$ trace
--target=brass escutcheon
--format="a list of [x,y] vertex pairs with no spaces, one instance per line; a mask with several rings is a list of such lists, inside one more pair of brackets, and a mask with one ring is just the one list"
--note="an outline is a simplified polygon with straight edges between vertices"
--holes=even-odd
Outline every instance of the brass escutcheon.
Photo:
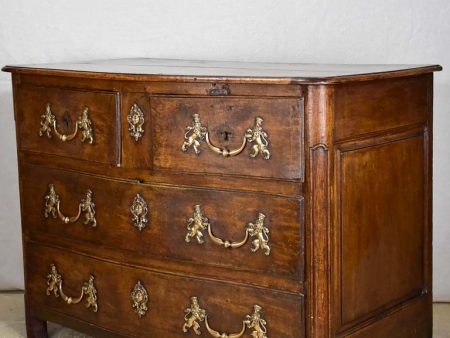
[[141,318],[145,315],[148,310],[147,301],[148,303],[149,296],[148,298],[148,293],[146,289],[139,280],[134,287],[131,293],[132,307],[134,311],[138,316],[140,318]]

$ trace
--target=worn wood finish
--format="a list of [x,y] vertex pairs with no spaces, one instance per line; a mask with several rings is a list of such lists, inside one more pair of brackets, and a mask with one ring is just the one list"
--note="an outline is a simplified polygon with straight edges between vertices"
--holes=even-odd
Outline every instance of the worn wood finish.
[[[220,174],[224,175],[253,176],[286,179],[301,179],[303,171],[303,143],[303,103],[301,99],[264,98],[202,98],[180,97],[155,97],[151,96],[151,103],[154,140],[154,162],[155,168],[170,169],[180,171]],[[255,159],[250,157],[254,143],[248,143],[245,149],[237,156],[225,158],[209,149],[205,141],[201,141],[200,154],[196,155],[191,147],[186,153],[181,153],[181,146],[184,141],[185,127],[193,124],[193,114],[198,114],[201,120],[202,125],[208,128],[211,142],[218,147],[231,150],[240,148],[247,129],[255,126],[255,118],[259,116],[264,119],[262,127],[268,133],[270,160],[263,159],[263,154],[259,154]]]
[[330,64],[264,63],[186,60],[147,59],[142,58],[138,59],[118,59],[78,63],[6,66],[2,70],[21,74],[52,75],[66,77],[71,76],[85,78],[137,81],[165,81],[188,82],[206,81],[211,82],[241,83],[284,84],[296,83],[303,84],[330,84],[357,81],[373,80],[383,78],[394,78],[428,73],[443,69],[437,65],[372,65]]
[[[349,148],[341,147],[338,154],[339,180],[341,195],[338,206],[341,213],[340,226],[342,230],[342,253],[341,257],[342,277],[342,324],[348,324],[357,319],[371,314],[397,302],[422,294],[424,290],[424,246],[423,242],[424,226],[424,136],[412,134],[388,143],[353,145]],[[394,186],[396,189],[386,189],[386,186]]]
[[[5,67],[13,76],[22,214],[28,336],[35,338],[46,337],[46,320],[54,321],[98,337],[193,337],[195,333],[182,334],[183,314],[191,296],[199,296],[201,306],[207,309],[212,327],[225,332],[239,331],[241,321],[255,303],[262,306],[269,337],[342,338],[431,337],[432,320],[431,217],[433,71],[440,70],[441,66],[324,65],[213,63],[137,59],[65,65]],[[248,158],[249,147],[232,159],[211,153],[203,140],[200,156],[181,152],[185,127],[191,124],[194,112],[200,114],[201,122],[209,128],[212,142],[231,149],[239,145],[245,129],[251,127],[255,116],[264,116],[263,127],[270,139],[271,160]],[[270,232],[271,255],[250,251],[251,243],[232,250],[216,246],[206,236],[205,244],[185,243],[186,218],[192,215],[194,204],[200,204],[218,238],[239,241],[248,222],[255,220],[257,212],[264,212]],[[38,137],[40,115],[50,99],[62,130],[69,133],[83,101],[90,104],[98,143],[88,151],[80,144],[56,142]],[[68,293],[75,295],[90,273],[95,274],[95,284],[99,292],[99,313],[92,313],[81,305],[68,305],[44,292],[51,262],[57,264]],[[50,182],[55,184],[63,212],[72,215],[88,189],[92,189],[98,223],[96,229],[82,223],[68,224],[43,217],[43,200]],[[139,279],[150,293],[149,311],[141,320],[131,309],[130,291]],[[149,207],[147,227],[140,231],[131,224],[129,208],[137,192],[145,198]],[[133,104],[137,104],[145,116],[143,137],[136,142],[130,135],[127,117]],[[209,337],[203,326],[201,337]]]
[[423,124],[427,122],[428,96],[428,89],[427,75],[411,78],[405,78],[393,81],[385,80],[360,83],[352,83],[339,86],[336,87],[335,118],[335,139],[340,141],[346,138],[377,132],[385,132],[391,129],[418,124]]
[[[342,140],[333,146],[335,162],[334,173],[335,209],[333,218],[335,226],[334,236],[333,299],[334,326],[339,335],[355,337],[389,336],[393,332],[400,337],[431,337],[431,219],[430,205],[431,201],[431,171],[432,87],[432,74],[415,78],[392,81],[388,84],[383,80],[352,87],[348,84],[337,87],[334,113],[335,137]],[[359,125],[349,123],[349,129],[345,128],[345,121],[351,114],[364,118]],[[360,105],[359,113],[351,102],[357,101],[360,96],[368,98],[365,105]],[[415,321],[407,319],[407,313],[415,317]],[[372,95],[378,99],[370,99]]]
[[[30,301],[35,306],[47,308],[70,315],[74,317],[112,330],[125,335],[160,337],[175,337],[196,336],[192,333],[186,335],[182,330],[186,308],[190,307],[190,298],[194,296],[198,297],[200,306],[207,310],[210,325],[216,330],[229,333],[239,332],[246,314],[251,314],[254,304],[260,305],[263,310],[262,316],[267,322],[272,336],[300,338],[304,336],[302,297],[289,295],[283,293],[193,278],[189,278],[153,273],[144,270],[128,268],[96,259],[67,253],[60,250],[29,243],[29,264],[27,270],[29,285]],[[95,286],[98,292],[98,313],[85,308],[84,303],[68,305],[59,298],[46,295],[46,276],[49,272],[50,264],[55,264],[62,276],[64,292],[70,295],[78,295],[83,281],[91,274],[95,276]],[[138,280],[146,288],[149,296],[147,313],[140,319],[133,309],[130,293]],[[201,331],[206,331],[202,323]],[[120,316],[116,317],[119,310]]]
[[[61,156],[70,157],[114,165],[120,162],[120,146],[119,142],[120,132],[117,127],[118,123],[118,102],[117,93],[111,92],[72,90],[57,88],[46,88],[35,86],[23,86],[16,92],[17,102],[16,108],[19,145],[20,149],[41,153],[54,154]],[[75,138],[70,141],[63,142],[55,135],[53,127],[50,139],[46,134],[39,136],[41,117],[45,112],[47,103],[51,104],[51,110],[56,118],[58,132],[65,134],[72,134],[76,128],[77,121],[85,107],[89,107],[89,117],[92,122],[93,136],[93,143],[81,142],[81,130],[79,130]]]
[[[44,233],[112,248],[136,252],[141,255],[192,263],[205,266],[213,266],[274,276],[279,275],[299,282],[303,281],[304,268],[303,245],[304,240],[303,227],[303,199],[285,198],[274,196],[211,190],[168,187],[118,181],[51,169],[44,167],[24,166],[21,183],[23,192],[22,206],[25,226],[33,238],[33,233]],[[205,244],[199,244],[194,237],[189,244],[185,242],[186,230],[186,219],[193,216],[193,206],[200,204],[202,211],[209,220],[214,235],[225,240],[240,242],[244,237],[247,224],[256,220],[259,212],[266,214],[265,224],[269,229],[270,256],[266,256],[261,249],[253,253],[251,250],[254,237],[250,237],[247,244],[239,248],[226,248],[214,244],[208,236],[207,230],[203,231]],[[93,200],[96,206],[96,216],[97,224],[96,228],[83,224],[82,216],[75,224],[66,224],[58,218],[44,217],[44,203],[43,198],[48,192],[49,183],[54,184],[55,189],[61,200],[61,209],[64,215],[76,215],[80,201],[89,189],[93,192]],[[130,208],[134,199],[138,193],[148,202],[147,226],[140,231],[132,223]],[[258,284],[257,278],[253,277],[246,282]],[[37,208],[36,201],[43,201]]]

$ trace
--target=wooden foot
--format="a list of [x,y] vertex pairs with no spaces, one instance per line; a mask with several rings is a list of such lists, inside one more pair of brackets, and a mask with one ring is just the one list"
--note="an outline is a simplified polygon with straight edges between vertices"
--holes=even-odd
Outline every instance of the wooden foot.
[[48,338],[47,327],[47,322],[38,318],[33,315],[30,309],[26,306],[25,315],[26,313],[26,325],[27,337],[30,338]]

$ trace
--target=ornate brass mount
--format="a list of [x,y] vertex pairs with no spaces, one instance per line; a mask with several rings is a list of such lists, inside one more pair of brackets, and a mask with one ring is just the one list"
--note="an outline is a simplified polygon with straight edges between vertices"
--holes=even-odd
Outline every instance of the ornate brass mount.
[[148,310],[147,301],[148,303],[148,293],[144,286],[142,285],[140,281],[138,281],[136,285],[134,287],[131,293],[132,307],[136,314],[141,318],[145,315]]
[[56,192],[53,184],[49,184],[49,189],[47,194],[44,198],[45,202],[44,215],[47,219],[50,215],[54,218],[59,217],[65,224],[70,223],[75,223],[80,217],[83,212],[84,216],[84,224],[88,225],[89,223],[92,227],[96,227],[97,223],[95,216],[95,205],[92,200],[92,191],[88,190],[85,198],[82,198],[78,208],[78,212],[76,216],[68,217],[63,215],[60,209],[60,197]]
[[52,127],[55,134],[60,140],[64,142],[73,140],[76,136],[79,130],[81,130],[81,142],[86,142],[86,141],[90,144],[92,144],[94,140],[93,134],[92,123],[88,115],[89,108],[87,107],[84,108],[75,125],[75,130],[70,134],[62,134],[58,131],[56,117],[52,112],[50,103],[47,102],[45,112],[41,116],[41,120],[40,125],[39,136],[46,134],[48,138],[52,138]]
[[196,155],[200,154],[201,141],[205,140],[208,146],[212,151],[225,157],[235,156],[241,153],[248,143],[254,143],[252,147],[252,151],[249,156],[254,158],[261,154],[267,161],[270,157],[268,134],[262,128],[263,118],[259,116],[255,118],[255,125],[251,128],[247,129],[243,138],[243,143],[239,148],[232,150],[215,146],[210,140],[208,129],[207,127],[202,125],[201,123],[199,114],[193,114],[193,121],[192,125],[185,128],[185,134],[184,136],[185,140],[181,148],[183,152],[187,152],[189,148],[193,148]]
[[144,113],[136,103],[134,103],[130,110],[129,115],[128,113],[127,119],[129,126],[128,130],[130,131],[130,135],[134,138],[136,142],[142,137],[144,132],[143,125],[145,121],[144,118]]
[[130,208],[131,215],[131,219],[133,223],[133,225],[141,231],[145,228],[148,222],[147,216],[148,210],[148,206],[146,202],[140,194],[137,194],[134,199]]
[[237,338],[242,337],[246,330],[247,329],[252,330],[251,336],[257,338],[267,338],[267,329],[266,327],[267,323],[261,316],[261,312],[262,308],[258,305],[254,305],[252,315],[246,315],[242,323],[242,330],[238,333],[227,334],[225,333],[220,333],[210,327],[206,310],[200,307],[197,297],[191,297],[191,306],[185,309],[185,316],[184,318],[185,322],[182,328],[185,333],[192,329],[196,335],[201,335],[200,326],[200,322],[204,322],[207,330],[212,337],[219,338]]
[[81,293],[79,297],[75,298],[67,296],[63,291],[62,283],[63,284],[62,276],[59,274],[55,264],[50,264],[51,272],[47,276],[47,284],[48,286],[46,292],[47,296],[50,296],[52,292],[56,298],[61,297],[62,300],[68,304],[76,304],[80,303],[82,299],[86,296],[86,308],[91,308],[93,312],[98,312],[97,295],[97,290],[94,285],[94,276],[90,274],[89,280],[84,283],[81,289]]
[[238,248],[246,244],[250,236],[255,238],[252,242],[253,246],[251,249],[252,252],[256,252],[260,249],[263,250],[265,255],[270,255],[271,248],[268,243],[269,241],[269,229],[263,224],[266,216],[262,213],[258,213],[258,216],[255,222],[249,222],[246,227],[244,239],[239,242],[232,242],[227,240],[223,240],[215,236],[212,231],[208,218],[204,216],[200,205],[194,205],[193,217],[187,218],[186,224],[187,232],[184,240],[189,243],[194,237],[200,245],[204,243],[204,236],[203,231],[207,229],[208,231],[208,235],[215,244],[228,248]]

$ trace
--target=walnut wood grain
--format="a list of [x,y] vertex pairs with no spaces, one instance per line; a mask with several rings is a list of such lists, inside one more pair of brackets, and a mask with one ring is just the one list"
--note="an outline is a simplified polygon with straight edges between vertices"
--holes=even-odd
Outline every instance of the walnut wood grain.
[[[212,190],[180,188],[121,182],[42,167],[24,166],[21,171],[23,176],[21,183],[23,194],[22,203],[24,231],[29,232],[32,238],[35,233],[50,234],[124,251],[132,251],[144,256],[156,257],[207,266],[213,266],[273,276],[277,275],[301,282],[304,274],[303,235],[303,199],[285,198],[273,196]],[[201,205],[204,214],[208,217],[215,235],[221,238],[237,242],[244,238],[247,223],[254,221],[260,211],[266,215],[265,223],[269,229],[271,252],[267,257],[262,251],[252,252],[252,238],[242,248],[226,249],[213,243],[204,230],[204,244],[199,244],[194,237],[189,244],[185,242],[186,231],[186,218],[192,217],[193,207],[197,204]],[[47,193],[49,184],[53,184],[61,200],[61,207],[64,213],[74,213],[87,189],[92,190],[96,211],[97,226],[93,228],[85,225],[81,220],[73,224],[65,224],[58,218],[44,217],[44,197]],[[148,224],[141,232],[134,226],[131,218],[130,207],[134,198],[139,193],[148,203]]]
[[231,62],[217,61],[142,59],[129,59],[107,60],[92,62],[58,64],[11,66],[4,67],[3,71],[27,74],[54,75],[68,77],[96,78],[112,80],[157,81],[194,82],[200,80],[213,82],[218,81],[244,83],[258,83],[271,84],[276,83],[327,84],[351,81],[371,80],[381,78],[391,78],[429,73],[443,68],[437,65],[367,65],[335,64],[265,63]]
[[[154,139],[154,164],[155,168],[186,172],[211,173],[226,175],[267,177],[279,179],[303,179],[303,162],[302,158],[303,146],[303,99],[267,98],[214,98],[172,97],[152,96],[150,100]],[[213,152],[207,147],[206,142],[202,140],[200,148],[201,153],[197,156],[192,149],[188,149],[185,153],[180,150],[184,141],[185,127],[192,124],[193,114],[199,114],[203,126],[207,126],[211,141],[220,148],[236,149],[240,147],[247,129],[254,127],[256,116],[261,116],[264,120],[262,127],[268,134],[270,159],[265,160],[261,154],[255,158],[250,157],[252,144],[248,144],[240,155],[226,158]]]
[[[187,336],[182,330],[186,308],[190,306],[190,297],[197,296],[210,315],[209,320],[213,328],[227,333],[240,331],[245,314],[251,313],[254,304],[261,305],[271,337],[304,337],[303,312],[303,298],[278,292],[193,278],[186,278],[149,272],[78,255],[70,254],[62,250],[33,244],[29,244],[27,258],[30,263],[27,268],[28,284],[30,299],[30,304],[69,315],[77,319],[110,329],[120,334],[132,336],[173,337],[196,336],[192,332]],[[95,276],[95,285],[98,291],[98,313],[87,310],[83,304],[68,305],[59,298],[46,295],[46,277],[49,267],[54,262],[64,279],[64,287],[69,294],[76,293],[79,288],[79,281],[91,274]],[[149,293],[148,312],[140,319],[133,310],[130,293],[138,279]],[[116,316],[120,310],[120,319]],[[206,332],[203,326],[204,336]]]
[[[341,338],[432,337],[432,136],[433,72],[442,69],[438,66],[251,64],[138,59],[62,65],[4,67],[12,72],[18,151],[22,217],[28,336],[38,338],[46,337],[46,320],[51,320],[99,337],[185,337],[180,328],[190,297],[196,295],[211,315],[210,325],[223,332],[240,331],[242,318],[256,303],[263,306],[269,337]],[[234,148],[256,114],[265,117],[263,128],[269,133],[271,160],[249,159],[247,147],[237,158],[223,158],[210,152],[203,143],[201,156],[181,151],[185,126],[191,124],[192,113],[199,113],[215,143]],[[251,252],[248,245],[231,250],[216,246],[206,238],[204,245],[184,242],[186,220],[195,204],[200,204],[219,238],[241,240],[243,227],[262,210],[267,216],[272,247],[270,256]],[[94,126],[98,126],[98,142],[90,150],[79,143],[58,144],[37,137],[40,113],[48,100],[58,102],[54,110],[64,132],[70,132],[82,102],[90,103]],[[66,224],[43,217],[42,203],[49,183],[54,183],[63,203],[63,211],[75,209],[88,188],[93,190],[98,225],[94,228],[81,224]],[[45,296],[46,278],[50,264],[56,263],[64,276],[68,294],[77,294],[80,282],[93,272],[99,291],[99,313]],[[149,288],[150,311],[141,321],[131,308],[130,292],[139,278]],[[131,224],[129,208],[137,192],[147,200],[149,223],[141,232]],[[137,104],[145,115],[143,137],[137,141],[129,135],[127,117],[132,105]]]
[[[56,88],[46,88],[35,86],[21,86],[15,94],[17,98],[16,110],[18,125],[17,125],[19,144],[20,149],[41,153],[52,154],[66,157],[75,158],[114,165],[120,163],[120,133],[117,127],[118,116],[117,101],[117,93],[112,92],[84,91]],[[73,140],[64,142],[57,138],[54,131],[50,139],[45,135],[39,136],[41,116],[45,111],[47,104],[51,104],[51,111],[56,116],[57,126],[61,133],[70,134],[75,130],[78,118],[86,106],[89,110],[89,117],[92,121],[93,137],[93,143],[81,142],[81,136],[77,135]]]

